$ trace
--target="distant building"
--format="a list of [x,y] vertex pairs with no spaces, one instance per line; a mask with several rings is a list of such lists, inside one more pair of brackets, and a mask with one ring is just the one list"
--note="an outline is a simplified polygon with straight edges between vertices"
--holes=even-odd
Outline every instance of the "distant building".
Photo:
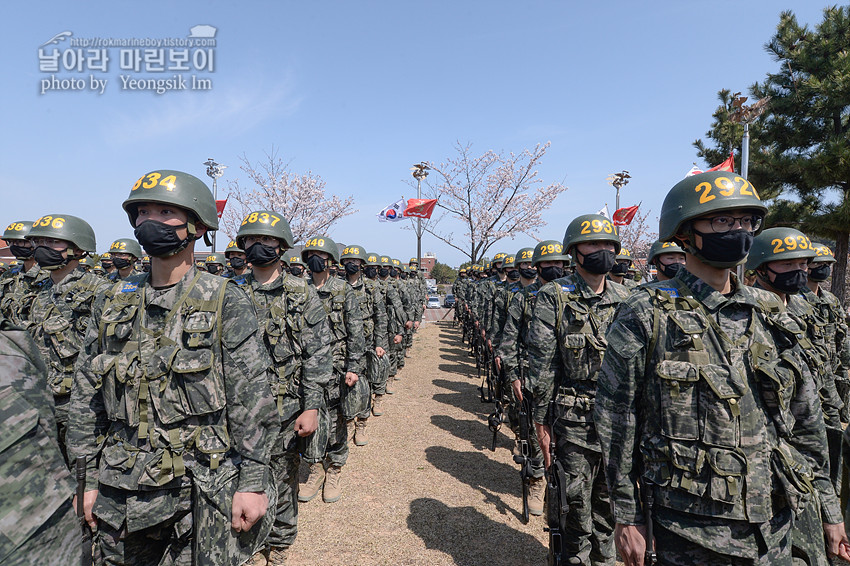
[[437,261],[436,255],[432,252],[426,252],[421,258],[421,262],[420,268],[425,270],[425,278],[431,278],[430,274],[435,265]]

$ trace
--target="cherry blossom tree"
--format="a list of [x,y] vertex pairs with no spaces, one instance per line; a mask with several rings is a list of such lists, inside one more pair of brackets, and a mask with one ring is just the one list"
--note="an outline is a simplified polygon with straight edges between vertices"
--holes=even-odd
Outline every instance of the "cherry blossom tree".
[[652,227],[648,221],[652,210],[641,213],[640,208],[629,225],[619,227],[619,234],[622,247],[629,250],[637,267],[643,271],[645,278],[648,274],[648,267],[646,263],[650,248],[658,237],[657,229],[658,223],[657,216]]
[[[462,145],[458,142],[455,146],[458,154],[439,164],[427,163],[434,174],[428,177],[429,183],[423,190],[431,198],[439,198],[437,206],[445,213],[423,224],[423,230],[463,253],[475,264],[496,242],[522,234],[537,238],[538,230],[547,224],[541,216],[567,188],[559,183],[546,184],[539,178],[537,169],[550,144],[538,145],[532,150],[526,149],[518,154],[510,153],[506,155],[489,150],[480,156],[472,155],[471,144]],[[441,223],[448,217],[460,222],[465,228],[462,238],[441,230]]]
[[285,162],[278,155],[274,146],[270,152],[265,153],[266,161],[255,164],[243,154],[240,167],[254,186],[243,185],[237,180],[228,181],[228,203],[222,218],[223,231],[233,240],[242,221],[250,212],[258,210],[273,210],[282,214],[289,221],[295,244],[317,234],[328,234],[331,226],[342,218],[356,212],[353,195],[342,199],[336,195],[327,196],[325,192],[326,183],[320,176],[309,171],[303,174],[293,173]]

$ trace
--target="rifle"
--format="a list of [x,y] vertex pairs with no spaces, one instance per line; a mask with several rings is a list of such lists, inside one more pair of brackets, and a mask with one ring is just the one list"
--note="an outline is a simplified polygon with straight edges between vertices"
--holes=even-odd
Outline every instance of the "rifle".
[[[494,401],[494,387],[491,369],[492,360],[491,359],[489,349],[484,338],[479,335],[480,343],[478,347],[480,356],[479,365],[479,369],[483,367],[485,375],[479,387],[481,402],[486,403],[490,403]],[[485,396],[485,384],[487,392]],[[480,378],[480,370],[479,375]]]
[[[494,382],[491,396],[495,402],[495,411],[488,418],[488,426],[493,434],[491,447],[491,451],[495,451],[497,440],[498,432],[504,420],[503,400],[502,397],[504,374],[503,367],[497,378],[490,378]],[[492,385],[488,383],[488,391]]]
[[551,463],[547,473],[547,492],[548,500],[547,527],[543,530],[549,533],[549,550],[550,558],[549,565],[554,566],[560,566],[565,563],[565,558],[563,544],[565,522],[569,507],[566,491],[566,476],[563,466],[558,460],[556,454],[556,442],[553,434],[550,439],[549,450],[551,458]]
[[513,457],[514,462],[520,466],[520,477],[522,485],[523,504],[522,515],[522,519],[526,524],[529,520],[529,513],[528,502],[529,488],[532,477],[532,468],[542,465],[542,458],[532,458],[530,444],[532,422],[531,421],[531,400],[527,392],[523,391],[523,400],[520,404],[519,415],[519,448],[520,454]]
[[654,503],[653,486],[645,481],[641,484],[645,492],[645,508],[644,513],[646,524],[646,549],[644,562],[645,566],[655,566],[657,563],[657,557],[654,540],[654,528],[653,524],[652,511]]
[[76,457],[75,468],[77,484],[77,507],[76,512],[81,524],[82,534],[82,543],[81,566],[93,566],[92,543],[92,533],[88,525],[85,520],[84,505],[84,498],[86,483],[86,459],[84,456]]

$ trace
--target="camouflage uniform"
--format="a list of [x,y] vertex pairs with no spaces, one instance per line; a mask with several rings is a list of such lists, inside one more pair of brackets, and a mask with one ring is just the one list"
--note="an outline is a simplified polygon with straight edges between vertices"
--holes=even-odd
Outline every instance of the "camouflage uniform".
[[836,380],[836,388],[844,406],[841,414],[843,423],[850,421],[850,377],[847,372],[850,367],[850,339],[848,339],[848,326],[845,312],[836,296],[830,292],[819,287],[817,295],[807,287],[801,291],[801,296],[806,299],[813,309],[817,321],[817,325],[822,331],[830,362],[831,368]]
[[[380,284],[372,279],[368,279],[361,275],[354,285],[348,284],[357,298],[362,318],[365,353],[365,375],[357,374],[369,383],[370,389],[373,393],[376,385],[376,378],[381,372],[381,363],[375,351],[378,347],[383,348],[385,352],[384,357],[388,356],[387,313],[385,302],[380,289]],[[348,416],[366,420],[370,415],[371,399],[367,399],[365,410]]]
[[[268,463],[279,425],[269,384],[278,381],[270,376],[270,361],[259,335],[256,316],[246,295],[225,279],[191,268],[177,284],[163,289],[152,288],[148,273],[120,282],[99,297],[92,310],[72,394],[68,442],[71,455],[88,457],[88,485],[100,485],[93,512],[100,520],[100,539],[107,564],[239,564],[249,558],[270,530],[276,494]],[[249,532],[238,534],[230,528],[234,492],[265,492],[269,497],[269,512]]]
[[829,478],[825,430],[819,400],[796,344],[799,328],[786,314],[776,295],[741,285],[732,276],[733,292],[726,297],[683,268],[673,280],[643,286],[624,301],[607,333],[608,346],[599,375],[595,420],[602,447],[615,522],[627,525],[643,524],[646,519],[637,483],[652,490],[655,533],[660,557],[673,563],[790,563],[789,531],[793,514],[801,511],[812,497],[819,501],[823,522],[841,522],[839,506]]
[[[503,386],[511,399],[511,406],[509,414],[512,423],[518,421],[519,402],[513,397],[512,382],[519,380],[523,380],[521,385],[525,395],[529,394],[527,374],[528,366],[528,335],[529,325],[536,297],[540,288],[540,282],[536,281],[518,290],[513,294],[507,307],[505,321],[500,337],[496,354],[500,357],[505,379]],[[535,429],[529,431],[530,437],[531,458],[540,461],[540,465],[532,468],[532,477],[539,478],[544,476],[543,455]]]
[[403,355],[402,345],[392,343],[393,337],[399,334],[403,334],[404,326],[408,320],[406,311],[400,295],[395,281],[390,279],[380,281],[384,295],[386,299],[388,323],[388,336],[390,344],[390,348],[389,352],[390,358],[389,378],[394,378],[398,369],[399,354]]
[[347,372],[353,372],[366,381],[364,348],[363,317],[356,294],[348,283],[335,277],[331,277],[318,289],[311,278],[309,284],[318,294],[329,322],[331,342],[330,346],[333,358],[333,377],[324,389],[325,401],[324,410],[319,411],[319,430],[309,438],[303,455],[307,462],[312,463],[327,460],[329,466],[341,467],[346,463],[348,454],[346,419],[341,403],[343,397],[351,388],[345,384],[345,376]]
[[9,320],[14,324],[29,329],[30,325],[30,315],[32,303],[38,291],[40,283],[50,275],[41,269],[37,263],[27,271],[23,271],[22,265],[6,272],[0,279],[0,315]]
[[10,566],[37,564],[79,564],[81,559],[80,527],[71,504],[75,485],[56,442],[56,428],[53,411],[53,399],[47,388],[47,369],[30,336],[7,320],[0,318],[0,453],[0,523],[3,527],[0,537],[0,563]]
[[53,394],[59,445],[67,463],[70,467],[66,446],[66,437],[69,419],[68,409],[75,371],[74,367],[82,347],[95,297],[109,287],[102,279],[81,269],[75,269],[56,285],[49,276],[40,280],[38,292],[31,305],[31,320],[30,331],[48,368],[48,385]]
[[601,450],[592,416],[596,393],[596,378],[605,350],[605,332],[619,303],[629,295],[623,286],[606,280],[603,293],[596,295],[579,274],[573,274],[544,285],[537,294],[528,332],[529,387],[533,398],[533,418],[536,423],[549,424],[556,442],[556,457],[563,463],[569,486],[566,496],[569,503],[564,544],[567,555],[579,558],[581,563],[614,564],[613,527],[609,497],[602,470]]

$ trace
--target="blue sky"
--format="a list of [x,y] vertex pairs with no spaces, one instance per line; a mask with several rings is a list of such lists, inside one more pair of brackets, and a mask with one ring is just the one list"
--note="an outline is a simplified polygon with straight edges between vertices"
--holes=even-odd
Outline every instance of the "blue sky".
[[[799,20],[813,27],[822,19],[823,4],[816,1],[614,2],[288,2],[21,2],[6,8],[0,51],[3,74],[0,173],[3,224],[53,213],[75,214],[89,220],[97,234],[99,251],[132,232],[120,205],[138,176],[155,169],[181,169],[207,180],[203,163],[209,156],[229,166],[219,183],[220,193],[228,179],[248,180],[238,167],[241,154],[256,162],[274,145],[295,172],[311,171],[324,177],[329,192],[354,196],[358,212],[333,227],[331,238],[406,260],[416,252],[415,233],[375,221],[377,211],[401,197],[416,197],[407,183],[410,165],[422,161],[443,161],[453,154],[455,142],[470,143],[478,155],[489,149],[518,152],[549,140],[552,144],[539,170],[541,179],[569,186],[547,213],[541,237],[559,239],[572,217],[614,205],[614,191],[604,178],[626,168],[634,177],[622,194],[621,206],[642,202],[655,220],[667,190],[698,161],[692,142],[708,131],[720,88],[744,91],[777,67],[762,47],[775,31],[781,9],[793,9]],[[88,91],[39,92],[41,81],[51,74],[39,71],[38,48],[58,33],[71,30],[73,37],[150,38],[185,37],[197,23],[216,26],[215,71],[196,75],[213,80],[210,91],[122,92],[119,74],[168,79],[173,73],[128,73],[118,68],[118,48],[113,48],[108,72],[57,73],[61,77],[109,79],[103,95]],[[465,260],[460,253],[426,234],[421,248],[453,266]],[[534,241],[521,235],[490,250],[512,252]]]

